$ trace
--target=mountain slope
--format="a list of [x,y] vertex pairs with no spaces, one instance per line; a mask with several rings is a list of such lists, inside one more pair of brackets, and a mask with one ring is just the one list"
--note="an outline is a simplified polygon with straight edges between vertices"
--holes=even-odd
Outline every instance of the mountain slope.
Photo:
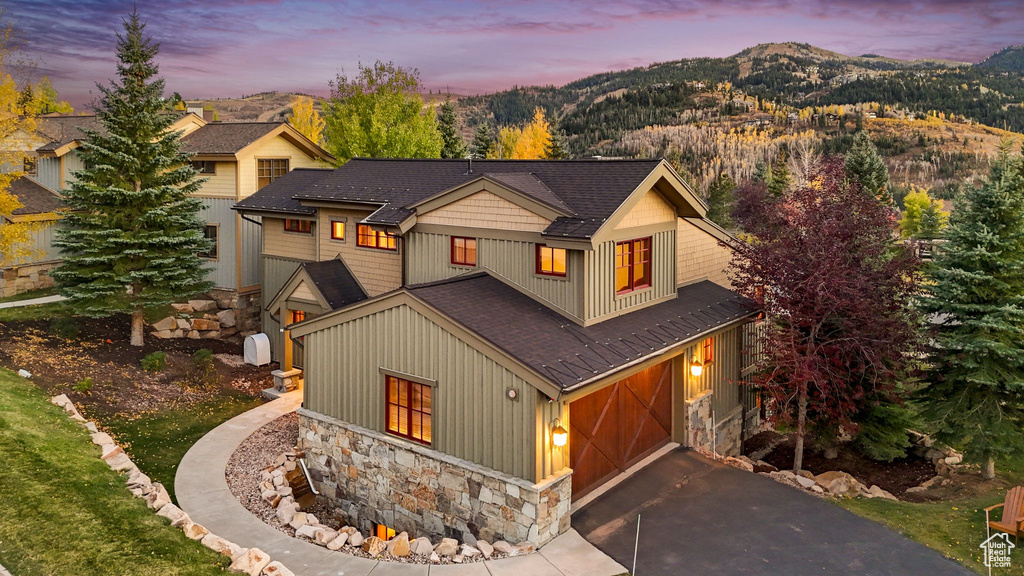
[[990,56],[976,66],[980,68],[1009,72],[1024,72],[1024,45],[1008,46],[1000,51]]

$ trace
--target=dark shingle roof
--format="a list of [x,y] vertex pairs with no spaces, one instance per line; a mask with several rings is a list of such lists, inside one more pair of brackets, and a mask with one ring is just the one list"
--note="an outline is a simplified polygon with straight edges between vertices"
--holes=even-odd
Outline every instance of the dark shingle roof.
[[367,295],[344,262],[338,259],[318,262],[307,262],[302,264],[303,269],[327,301],[332,310],[367,299]]
[[301,213],[312,213],[298,208],[296,200],[365,203],[375,208],[380,207],[368,221],[383,225],[397,225],[412,213],[410,206],[485,175],[567,215],[555,220],[545,234],[588,238],[612,214],[659,164],[660,160],[477,160],[472,162],[472,173],[466,160],[408,159],[369,159],[355,158],[336,170],[322,173],[314,180],[307,175],[296,176],[294,171],[236,205],[240,209]]
[[65,206],[58,194],[28,177],[22,177],[11,182],[9,191],[16,196],[23,206],[13,211],[12,215],[20,215],[39,214],[57,211]]
[[676,298],[586,327],[576,324],[487,273],[476,273],[446,281],[409,287],[411,293],[563,388],[567,389],[618,369],[629,363],[689,340],[755,312],[753,304],[730,290],[706,280],[680,288]]
[[278,212],[289,214],[312,215],[316,212],[315,208],[302,206],[299,201],[293,198],[295,190],[314,185],[326,174],[331,172],[331,169],[306,168],[294,168],[286,176],[278,178],[252,195],[235,205],[236,208],[241,207],[253,211]]
[[82,129],[87,129],[102,132],[102,127],[95,115],[63,115],[59,116],[44,116],[37,119],[36,132],[51,141],[37,148],[38,151],[54,151],[63,146],[84,138],[85,134]]
[[196,154],[234,154],[279,127],[284,122],[214,122],[201,127],[182,138],[183,151]]

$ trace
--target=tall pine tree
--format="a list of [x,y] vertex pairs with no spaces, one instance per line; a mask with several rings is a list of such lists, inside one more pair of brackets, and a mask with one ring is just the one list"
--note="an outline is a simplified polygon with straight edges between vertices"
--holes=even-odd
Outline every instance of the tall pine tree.
[[846,156],[845,164],[847,176],[859,183],[862,190],[891,205],[893,200],[887,190],[889,179],[888,171],[885,165],[869,137],[867,131],[861,130],[856,134],[852,148]]
[[733,222],[731,216],[734,203],[734,192],[737,185],[728,174],[723,173],[709,185],[706,200],[708,205],[707,218],[720,226],[728,229],[733,227]]
[[556,160],[565,159],[569,157],[567,148],[565,135],[555,123],[550,130],[550,138],[547,147],[545,148],[544,155],[546,159],[552,159]]
[[446,100],[441,106],[438,122],[438,127],[442,141],[442,146],[440,154],[440,158],[465,158],[467,154],[467,147],[459,131],[458,122],[455,112],[454,106],[450,100]]
[[209,289],[203,262],[198,254],[209,251],[213,245],[204,236],[200,201],[190,196],[202,185],[186,154],[181,151],[180,132],[168,131],[176,117],[166,111],[162,96],[165,86],[154,60],[160,46],[144,35],[145,25],[135,11],[124,22],[124,34],[117,34],[118,79],[108,86],[98,85],[101,96],[96,114],[103,131],[88,130],[79,153],[87,169],[76,172],[76,179],[64,197],[68,210],[55,242],[65,258],[54,274],[62,291],[75,311],[88,316],[103,317],[119,313],[131,313],[131,345],[143,346],[144,311]]
[[485,121],[478,126],[470,147],[470,153],[473,159],[483,159],[492,155],[495,147],[495,140],[494,135],[489,125]]
[[1020,158],[1013,160],[1005,146],[986,184],[969,188],[957,201],[943,243],[927,273],[929,281],[924,283],[929,297],[921,299],[923,311],[942,321],[936,326],[926,374],[927,384],[919,394],[923,404],[922,416],[933,426],[935,439],[963,449],[967,458],[983,463],[983,477],[994,478],[996,457],[1024,451],[1024,167]]

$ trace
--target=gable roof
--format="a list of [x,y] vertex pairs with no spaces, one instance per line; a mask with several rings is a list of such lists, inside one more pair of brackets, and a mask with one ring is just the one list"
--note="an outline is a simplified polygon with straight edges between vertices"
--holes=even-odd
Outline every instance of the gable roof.
[[332,310],[336,309],[367,299],[368,295],[342,259],[336,259],[318,262],[305,262],[300,266]]
[[294,171],[238,203],[235,208],[241,210],[303,214],[313,214],[313,210],[301,206],[301,202],[356,203],[378,208],[366,221],[385,226],[398,226],[415,212],[415,205],[484,176],[567,216],[556,217],[544,234],[577,238],[590,238],[661,164],[660,160],[489,160],[387,159],[354,158],[343,166],[313,178],[309,174],[299,175]]
[[23,206],[13,211],[11,216],[22,216],[54,212],[64,207],[63,201],[58,194],[29,177],[21,177],[12,181],[9,187],[9,191],[16,196]]
[[54,115],[52,116],[42,116],[37,119],[36,132],[50,141],[37,148],[38,152],[53,152],[86,137],[84,130],[102,131],[102,126],[95,115]]
[[284,122],[213,122],[200,128],[182,138],[182,148],[184,152],[196,154],[234,154],[278,128]]

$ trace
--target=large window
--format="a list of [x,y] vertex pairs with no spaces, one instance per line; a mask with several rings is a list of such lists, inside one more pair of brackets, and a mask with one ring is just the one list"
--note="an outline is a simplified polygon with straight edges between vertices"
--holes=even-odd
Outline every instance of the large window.
[[616,243],[616,292],[620,294],[651,286],[651,237]]
[[211,240],[213,244],[209,251],[200,254],[201,257],[211,259],[217,259],[219,255],[219,225],[204,225],[204,237],[209,240]]
[[477,262],[477,240],[474,238],[460,237],[451,237],[451,264],[455,265],[472,266],[476,266]]
[[306,234],[311,234],[312,230],[312,221],[295,219],[284,219],[284,231]]
[[305,311],[297,310],[293,310],[291,313],[291,322],[292,324],[304,321],[306,319],[306,315]]
[[330,231],[332,240],[344,242],[345,238],[346,220],[342,218],[343,219],[335,219],[330,221]]
[[536,273],[542,275],[565,277],[567,266],[567,250],[560,248],[554,248],[538,244],[536,248]]
[[289,169],[289,159],[257,159],[257,189],[260,189],[269,184],[278,178],[288,173]]
[[369,225],[360,224],[357,228],[357,246],[371,248],[394,251],[397,250],[397,237],[382,230],[375,230]]
[[430,445],[431,441],[431,431],[432,389],[429,385],[407,380],[386,374],[386,424],[388,432],[417,442]]
[[192,166],[195,170],[201,174],[216,174],[216,162],[212,161],[192,161]]

